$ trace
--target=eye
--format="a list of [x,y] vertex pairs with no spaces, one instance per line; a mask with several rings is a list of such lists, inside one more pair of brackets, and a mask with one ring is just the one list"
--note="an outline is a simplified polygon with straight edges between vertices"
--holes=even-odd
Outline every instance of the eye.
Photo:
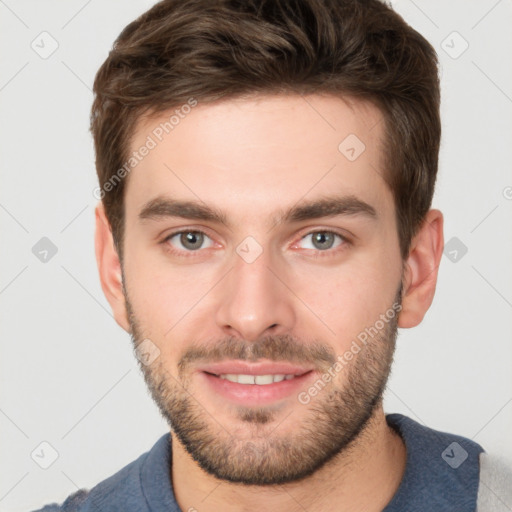
[[[192,252],[204,248],[211,247],[213,244],[212,240],[204,233],[200,231],[190,230],[184,230],[172,233],[163,240],[164,243],[168,243],[179,252],[179,251]],[[206,247],[202,247],[206,239],[211,242]]]
[[[301,240],[302,241],[306,240],[311,237],[310,247],[302,247],[308,249],[319,250],[323,252],[338,247],[344,243],[348,243],[348,241],[345,237],[340,234],[330,231],[325,230],[321,231],[315,231],[308,234],[304,236]],[[339,240],[339,241],[335,246],[336,240],[336,236]]]

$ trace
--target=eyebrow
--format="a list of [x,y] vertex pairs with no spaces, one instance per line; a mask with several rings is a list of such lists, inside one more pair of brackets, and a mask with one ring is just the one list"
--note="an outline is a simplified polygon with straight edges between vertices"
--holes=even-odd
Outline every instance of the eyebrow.
[[[311,201],[305,201],[293,206],[285,211],[281,210],[272,219],[272,225],[282,222],[290,223],[327,217],[360,215],[372,220],[377,220],[378,216],[374,207],[353,195],[333,196],[324,197]],[[171,217],[213,222],[226,225],[229,229],[230,224],[225,213],[217,208],[211,207],[199,201],[180,200],[165,196],[159,196],[145,203],[138,216],[140,220],[158,220]]]

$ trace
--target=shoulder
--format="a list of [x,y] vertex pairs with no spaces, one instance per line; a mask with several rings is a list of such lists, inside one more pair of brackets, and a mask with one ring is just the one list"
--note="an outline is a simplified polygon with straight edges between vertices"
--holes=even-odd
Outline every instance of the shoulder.
[[125,512],[131,510],[145,510],[146,501],[143,492],[141,480],[141,473],[148,457],[156,455],[164,450],[168,442],[169,433],[160,438],[150,451],[146,452],[114,474],[96,485],[90,489],[80,489],[72,494],[61,504],[56,503],[50,504],[34,512],[96,512],[100,510],[117,510]]
[[452,433],[434,429],[421,424],[404,415],[398,414],[390,414],[386,416],[387,423],[399,433],[405,442],[409,455],[414,459],[414,463],[424,463],[430,466],[436,466],[445,470],[444,472],[451,474],[451,470],[462,469],[457,473],[464,473],[464,471],[472,468],[478,470],[480,454],[485,451],[478,443],[466,437]]
[[385,512],[398,510],[475,511],[479,482],[479,457],[484,450],[479,444],[465,437],[431,428],[400,414],[386,415],[387,423],[401,436],[406,446],[407,456],[405,472],[398,490]]
[[512,508],[512,462],[495,454],[484,452],[480,454],[480,477],[477,506],[477,512],[509,512]]
[[67,497],[67,499],[60,505],[57,503],[49,504],[40,509],[33,511],[34,512],[73,512],[81,510],[80,505],[84,504],[90,492],[86,489],[81,489]]
[[110,477],[100,482],[91,489],[80,489],[67,497],[65,501],[60,505],[56,503],[47,505],[41,509],[33,512],[90,512],[99,510],[103,510],[101,505],[114,504],[118,507],[127,505],[127,499],[135,497],[138,493],[140,487],[139,476],[139,469],[147,454],[143,454],[139,458],[132,462]]

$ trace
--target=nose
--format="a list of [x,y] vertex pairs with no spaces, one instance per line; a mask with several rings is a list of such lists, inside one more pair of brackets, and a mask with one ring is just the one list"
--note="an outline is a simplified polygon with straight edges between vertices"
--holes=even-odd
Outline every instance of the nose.
[[254,261],[249,262],[234,252],[233,258],[234,266],[219,285],[218,308],[216,312],[216,322],[220,329],[227,335],[243,338],[248,341],[254,341],[266,335],[276,335],[288,333],[293,329],[296,318],[294,302],[295,298],[293,293],[287,286],[287,281],[283,265],[279,266],[273,265],[271,254],[264,251]]

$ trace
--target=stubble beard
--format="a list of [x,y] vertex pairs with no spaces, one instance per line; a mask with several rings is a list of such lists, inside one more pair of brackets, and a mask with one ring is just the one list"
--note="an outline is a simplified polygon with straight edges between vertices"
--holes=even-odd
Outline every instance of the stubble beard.
[[[323,344],[316,344],[314,349],[288,336],[269,336],[258,342],[247,343],[242,340],[231,338],[219,342],[214,348],[198,347],[185,352],[178,362],[178,375],[172,375],[159,358],[151,365],[139,364],[151,395],[179,442],[203,470],[219,479],[249,485],[275,485],[298,481],[311,475],[334,459],[348,453],[355,440],[363,436],[380,403],[390,374],[396,342],[398,315],[395,315],[374,338],[370,339],[340,372],[342,378],[321,390],[305,406],[297,400],[293,408],[307,408],[306,414],[300,409],[302,421],[294,424],[294,410],[278,422],[273,422],[279,410],[272,406],[255,408],[239,406],[232,409],[237,418],[224,425],[204,408],[194,396],[189,371],[191,362],[203,357],[207,360],[233,358],[255,361],[259,358],[313,364],[317,367],[327,368],[329,362],[334,365],[335,353]],[[134,350],[144,339],[144,330],[125,294]],[[292,432],[280,431],[279,424],[295,425]],[[401,287],[395,298],[395,305],[401,303]]]

